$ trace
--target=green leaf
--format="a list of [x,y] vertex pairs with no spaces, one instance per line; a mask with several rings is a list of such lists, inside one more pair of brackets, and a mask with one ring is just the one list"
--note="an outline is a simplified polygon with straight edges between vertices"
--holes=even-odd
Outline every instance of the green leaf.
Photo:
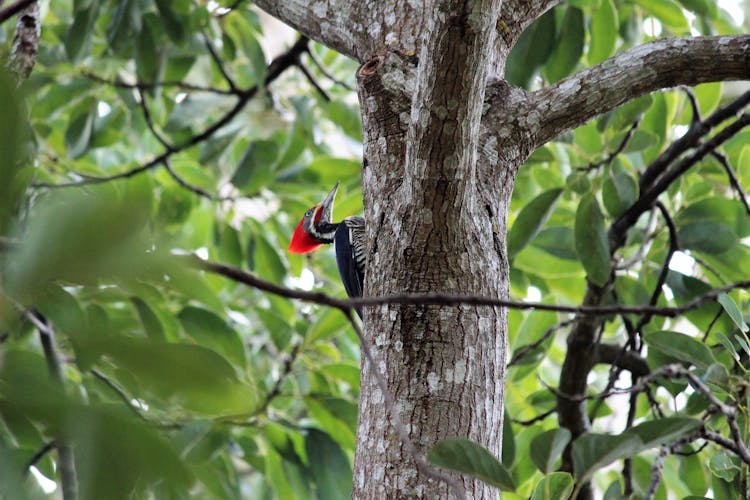
[[675,218],[675,222],[678,226],[689,223],[698,222],[713,222],[720,223],[727,226],[735,236],[741,238],[750,235],[750,221],[744,206],[740,201],[721,197],[707,197],[691,204],[679,212]]
[[242,157],[231,179],[231,183],[246,192],[251,193],[256,191],[272,178],[273,174],[273,165],[277,158],[279,150],[277,142],[270,140],[260,140],[251,142]]
[[709,0],[679,0],[682,5],[687,9],[699,15],[703,16],[714,17],[718,11],[717,4]]
[[85,154],[89,147],[90,141],[92,136],[94,120],[96,115],[96,107],[89,101],[78,108],[72,115],[65,133],[65,143],[68,153],[71,158],[78,158]]
[[563,78],[571,73],[575,68],[583,53],[585,36],[584,19],[583,11],[576,7],[567,7],[561,23],[560,32],[558,36],[554,47],[544,69],[544,73],[549,81],[553,83]]
[[574,481],[571,475],[566,472],[554,472],[541,479],[535,488],[530,500],[549,500],[568,499],[573,490],[574,486]]
[[[106,498],[113,499],[124,498],[123,492],[140,491],[145,486],[152,486],[158,483],[169,489],[188,488],[196,481],[193,474],[167,440],[150,427],[133,418],[131,414],[109,408],[97,408],[79,407],[68,414],[68,433],[76,451],[76,471],[78,475],[80,498]],[[119,457],[114,462],[111,457]]]
[[250,61],[253,71],[256,83],[256,85],[261,85],[265,81],[266,75],[267,65],[263,49],[257,38],[249,33],[247,33],[242,37],[241,44],[244,52]]
[[689,31],[689,27],[688,22],[680,6],[675,2],[671,0],[636,0],[636,3],[642,7],[647,12],[659,20],[665,25],[675,30],[679,33],[684,33]]
[[325,102],[324,108],[329,118],[340,127],[345,134],[359,141],[362,141],[362,125],[360,115],[358,108],[351,106],[342,100],[335,99]]
[[586,481],[598,470],[617,460],[629,457],[637,453],[640,448],[641,442],[638,436],[626,434],[616,435],[608,435],[592,433],[587,433],[575,440],[573,444],[572,453],[575,476],[578,481]]
[[149,339],[156,341],[162,341],[166,340],[164,328],[156,315],[146,302],[139,297],[132,297],[131,300],[137,311],[143,327]]
[[606,59],[612,55],[614,51],[617,39],[618,20],[616,11],[613,0],[603,0],[598,8],[594,9],[591,16],[590,38],[588,54],[588,62],[593,65]]
[[556,31],[555,20],[555,9],[550,9],[523,32],[512,49],[506,64],[506,79],[511,83],[524,88],[528,88],[532,78],[536,72],[547,60],[555,45],[555,35]]
[[734,336],[737,341],[745,352],[746,353],[750,356],[750,347],[748,343],[744,337],[740,335],[736,334]]
[[614,461],[634,456],[636,454],[654,447],[672,443],[681,437],[701,428],[702,422],[696,419],[680,417],[674,417],[645,422],[619,435],[607,435],[591,433],[585,434],[574,442],[572,451],[575,475],[579,481],[584,481],[590,478],[593,473]]
[[502,491],[515,491],[515,484],[510,473],[487,449],[474,442],[467,439],[456,438],[441,440],[428,452],[428,459],[431,464],[457,472],[470,475],[499,488]]
[[347,383],[353,388],[358,388],[360,384],[360,370],[358,365],[341,363],[334,363],[321,366],[318,370],[321,373],[327,376]]
[[332,308],[327,308],[319,314],[317,320],[306,333],[306,342],[312,345],[316,342],[328,339],[344,330],[349,324],[345,316],[339,311]]
[[681,333],[669,331],[658,331],[644,334],[644,341],[650,346],[668,355],[692,364],[702,369],[706,369],[716,361],[708,347],[704,344],[687,335]]
[[690,249],[704,252],[710,254],[717,254],[724,253],[737,243],[737,237],[727,225],[722,223],[709,221],[701,221],[684,224],[678,228],[678,239],[682,249]]
[[516,453],[515,437],[514,434],[512,424],[506,405],[504,412],[502,446],[502,463],[506,463],[510,468],[515,461]]
[[228,325],[225,320],[209,310],[192,306],[186,306],[177,316],[186,333],[200,344],[214,349],[240,367],[245,368],[245,348],[242,339],[238,333]]
[[643,130],[636,130],[627,144],[624,151],[626,153],[640,152],[650,148],[658,144],[661,139],[657,134]]
[[305,400],[305,404],[312,418],[314,418],[320,428],[328,433],[342,448],[347,450],[354,449],[356,441],[355,427],[356,423],[352,427],[343,419],[347,416],[338,412],[334,413],[331,408],[322,402],[308,396]]
[[726,452],[721,449],[712,455],[708,463],[709,468],[714,475],[730,482],[734,480],[734,479],[740,471],[740,467],[736,464],[734,459]]
[[740,357],[734,345],[728,337],[724,334],[720,332],[716,332],[715,335],[719,341],[732,356],[736,361],[740,361]]
[[584,195],[579,205],[576,213],[575,228],[575,246],[579,259],[587,273],[588,279],[594,284],[602,286],[609,281],[611,269],[609,243],[603,216],[596,200],[592,194]]
[[534,245],[529,245],[515,258],[514,267],[525,272],[547,279],[567,278],[582,278],[584,274],[582,267],[577,261],[564,260],[551,255],[546,252],[539,249]]
[[697,100],[701,116],[706,116],[714,111],[721,102],[723,86],[722,82],[713,82],[696,86],[694,90]]
[[66,53],[70,61],[74,64],[79,62],[87,51],[90,45],[90,36],[99,12],[99,2],[95,0],[90,3],[87,8],[77,9],[74,16],[73,22],[67,30],[64,42]]
[[88,340],[120,368],[126,370],[160,402],[170,401],[196,413],[218,416],[247,414],[254,408],[259,398],[257,391],[250,385],[239,380],[233,366],[215,352],[198,345],[148,342],[140,339],[122,337],[102,338],[95,337]]
[[717,298],[717,300],[738,328],[743,332],[748,332],[750,329],[745,322],[742,314],[739,308],[733,299],[727,293],[722,293]]
[[623,168],[616,166],[610,169],[602,187],[602,200],[607,211],[613,218],[617,218],[625,212],[636,200],[638,196],[638,185],[634,178],[626,172]]
[[162,24],[169,38],[175,43],[179,45],[183,44],[185,40],[185,24],[173,10],[171,0],[156,0],[155,2],[161,18]]
[[[350,178],[360,173],[362,168],[361,162],[354,160],[343,158],[337,158],[326,156],[320,156],[307,165],[308,170],[317,174],[317,183],[323,186],[331,186],[336,182],[342,179]],[[341,191],[336,197],[341,198]]]
[[523,208],[516,219],[508,235],[508,257],[511,261],[521,249],[530,243],[539,232],[546,222],[553,211],[557,202],[563,190],[559,188],[546,191],[542,193],[527,204]]
[[194,206],[194,195],[187,190],[179,186],[170,186],[165,188],[161,191],[157,216],[158,220],[166,225],[182,224],[187,221]]
[[351,498],[352,478],[351,466],[348,459],[337,442],[332,439],[329,435],[314,428],[310,428],[306,430],[305,441],[305,448],[309,461],[309,466],[316,485],[319,498],[338,499]]
[[[677,473],[682,481],[688,487],[688,492],[694,495],[701,495],[705,494],[709,485],[705,459],[698,453],[693,445],[688,445],[680,451],[687,453],[687,455],[683,455],[679,457],[679,466]],[[689,500],[690,496],[686,498],[682,500]],[[697,500],[695,496],[692,500]]]
[[160,63],[160,52],[158,47],[152,30],[149,23],[144,23],[140,32],[135,41],[134,53],[134,57],[136,65],[136,71],[139,81],[146,82],[156,82],[158,79],[158,75]]
[[286,265],[282,259],[276,246],[271,244],[262,232],[255,232],[255,246],[253,255],[255,266],[259,276],[270,280],[279,283],[283,280],[287,273]]
[[575,248],[575,243],[574,232],[570,227],[560,226],[553,226],[544,229],[538,234],[534,241],[533,245],[558,258],[568,260],[577,260],[577,256]]
[[562,456],[562,452],[570,441],[571,437],[570,430],[563,428],[557,428],[542,433],[536,436],[531,443],[530,454],[532,460],[539,470],[546,475],[550,473],[554,470],[556,461]]
[[587,173],[577,171],[570,174],[566,179],[566,187],[570,190],[581,195],[584,195],[590,191],[591,187],[591,182],[588,178]]
[[702,425],[701,420],[685,417],[669,417],[644,422],[626,431],[627,435],[635,435],[639,437],[641,442],[638,452],[656,447],[670,444],[682,437],[699,429]]
[[144,275],[148,272],[158,271],[146,264],[146,244],[140,237],[151,203],[148,177],[141,176],[126,182],[55,192],[36,205],[28,220],[24,236],[17,251],[13,255],[13,265],[5,273],[3,286],[14,293],[32,293],[44,287],[51,280],[60,279],[79,284],[91,283],[104,277]]
[[132,42],[132,36],[133,32],[140,32],[142,24],[141,12],[139,3],[134,0],[119,0],[112,12],[112,16],[108,25],[106,33],[109,46],[117,50]]
[[641,118],[650,108],[654,101],[654,97],[650,95],[645,95],[639,98],[622,105],[613,112],[607,114],[600,117],[597,122],[597,126],[598,130],[603,131],[608,127],[617,130],[621,130],[631,127],[633,123]]

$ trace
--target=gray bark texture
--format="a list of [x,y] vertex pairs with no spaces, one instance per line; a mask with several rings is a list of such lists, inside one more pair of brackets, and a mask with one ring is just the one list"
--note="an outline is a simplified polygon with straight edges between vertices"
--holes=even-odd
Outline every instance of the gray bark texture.
[[[257,5],[307,36],[362,62],[357,77],[364,131],[363,190],[369,252],[365,294],[379,296],[405,292],[439,292],[477,294],[507,299],[510,277],[506,252],[507,218],[516,171],[535,148],[564,132],[641,95],[675,85],[748,78],[750,74],[750,36],[662,39],[633,49],[533,94],[502,81],[507,54],[525,28],[557,2],[545,0],[428,0],[423,2],[255,0]],[[441,438],[465,437],[478,442],[500,457],[508,312],[496,307],[386,305],[365,308],[364,325],[375,367],[363,360],[353,495],[361,499],[391,498],[497,498],[497,490],[467,477],[450,476],[464,488],[452,486],[424,468],[423,455]],[[566,394],[583,395],[589,370],[595,362],[607,360],[606,352],[597,355],[593,342],[597,320],[583,320],[574,328],[568,348],[581,354],[565,358],[570,380],[560,380]],[[560,422],[578,435],[589,427],[580,405],[569,405]],[[396,405],[390,408],[373,372],[384,380]],[[410,444],[406,445],[398,430],[408,433]],[[586,297],[597,304],[595,289]],[[415,461],[411,444],[421,456]]]

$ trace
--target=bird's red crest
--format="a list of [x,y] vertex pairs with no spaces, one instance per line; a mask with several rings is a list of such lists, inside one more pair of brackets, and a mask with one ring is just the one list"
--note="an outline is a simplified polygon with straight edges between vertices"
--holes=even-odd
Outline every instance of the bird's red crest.
[[322,245],[319,241],[313,238],[304,228],[304,217],[299,223],[292,236],[288,249],[291,252],[301,254],[308,253],[316,249]]

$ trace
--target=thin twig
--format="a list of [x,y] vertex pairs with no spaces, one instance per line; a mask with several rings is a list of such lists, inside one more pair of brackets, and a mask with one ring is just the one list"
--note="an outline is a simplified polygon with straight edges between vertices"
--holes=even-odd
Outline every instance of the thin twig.
[[730,184],[740,199],[748,215],[750,215],[750,204],[747,195],[744,191],[734,171],[727,158],[723,153],[716,151],[712,151],[712,155],[720,162],[728,176]]
[[691,87],[680,87],[685,92],[689,102],[691,106],[692,113],[691,120],[691,125],[698,125],[702,120],[699,104],[694,92]]
[[586,166],[580,167],[576,167],[576,171],[583,171],[587,172],[609,164],[626,148],[640,124],[641,120],[640,118],[633,122],[623,138],[615,150],[606,155],[605,157],[595,162],[591,162]]
[[148,128],[152,134],[162,145],[166,151],[174,151],[174,146],[159,133],[154,124],[146,100],[145,95],[141,89],[137,89],[138,101]]
[[264,413],[273,400],[281,394],[281,386],[284,381],[292,371],[293,366],[301,349],[302,343],[301,341],[295,343],[283,363],[283,367],[282,371],[274,383],[270,391],[267,393],[265,398],[254,412],[254,415],[258,415]]
[[182,424],[174,422],[170,423],[164,423],[153,420],[142,413],[132,402],[133,398],[131,397],[116,383],[97,369],[91,369],[90,373],[96,378],[106,385],[110,389],[121,399],[127,408],[138,418],[149,425],[164,429],[178,429],[183,427]]
[[570,313],[585,316],[601,316],[615,314],[649,314],[666,317],[676,317],[714,300],[721,294],[736,289],[750,288],[750,280],[737,282],[730,285],[713,289],[679,306],[667,307],[659,307],[650,305],[634,306],[613,305],[609,306],[570,306],[499,299],[478,295],[470,295],[443,293],[406,293],[375,297],[367,297],[348,299],[339,299],[323,293],[292,289],[264,280],[252,274],[225,264],[202,260],[194,256],[182,257],[188,265],[243,283],[254,288],[288,298],[334,307],[339,309],[360,306],[374,306],[386,304],[419,305],[466,305],[496,307],[505,307],[513,309]]
[[222,196],[211,193],[187,181],[175,171],[168,159],[165,159],[162,163],[166,171],[167,171],[174,181],[182,187],[198,195],[213,201],[235,201],[237,198],[230,196]]
[[34,466],[48,453],[53,449],[57,447],[57,442],[53,440],[46,443],[29,459],[25,465],[24,469],[25,473],[28,473],[30,469]]
[[533,343],[522,346],[522,347],[514,352],[511,359],[506,366],[508,368],[519,362],[523,358],[543,344],[549,337],[557,331],[570,325],[576,321],[575,319],[570,319],[557,324],[547,329],[541,337]]
[[181,90],[212,93],[231,96],[241,93],[238,89],[233,90],[221,89],[213,87],[199,85],[181,81],[138,82],[134,83],[129,83],[118,80],[108,79],[87,71],[83,71],[81,75],[93,81],[109,85],[118,88],[146,90],[162,87],[176,87]]
[[330,102],[331,98],[325,89],[322,88],[315,78],[310,72],[306,66],[300,61],[297,66],[306,78],[326,102]]
[[236,92],[238,88],[233,79],[229,74],[225,67],[221,58],[217,53],[210,39],[207,34],[204,32],[202,33],[206,47],[214,63],[217,67],[222,76],[225,80],[229,86],[231,91]]
[[556,413],[557,409],[558,408],[554,407],[530,419],[526,420],[510,419],[514,423],[523,426],[529,426],[533,425],[538,422],[543,420],[552,415]]
[[642,261],[648,255],[654,240],[653,234],[657,226],[657,215],[656,210],[651,210],[648,222],[642,232],[643,236],[643,242],[636,253],[631,257],[615,264],[615,270],[626,270]]
[[662,471],[664,461],[669,454],[677,454],[677,450],[694,441],[703,437],[703,433],[699,431],[699,432],[677,439],[676,441],[669,445],[662,447],[652,466],[651,471],[650,483],[646,498],[650,500],[654,498],[657,489],[661,481]]
[[345,82],[336,78],[332,74],[319,58],[316,52],[312,48],[306,52],[311,60],[322,74],[327,78],[336,84],[350,91],[355,90],[352,86]]
[[[669,236],[669,246],[659,275],[655,286],[649,301],[650,305],[655,306],[658,302],[659,298],[663,292],[663,287],[666,281],[669,271],[669,265],[673,256],[679,249],[679,244],[676,227],[673,219],[664,205],[659,200],[655,204],[662,216],[668,228]],[[635,331],[639,338],[642,337],[643,327],[649,323],[653,315],[646,313],[639,320],[635,327]]]

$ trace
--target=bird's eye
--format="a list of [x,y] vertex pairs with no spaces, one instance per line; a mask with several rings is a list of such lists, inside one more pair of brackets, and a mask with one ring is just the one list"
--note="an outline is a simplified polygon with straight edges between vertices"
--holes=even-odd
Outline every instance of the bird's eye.
[[313,212],[312,208],[311,210],[310,208],[305,214],[305,215],[303,216],[308,217],[312,216]]

